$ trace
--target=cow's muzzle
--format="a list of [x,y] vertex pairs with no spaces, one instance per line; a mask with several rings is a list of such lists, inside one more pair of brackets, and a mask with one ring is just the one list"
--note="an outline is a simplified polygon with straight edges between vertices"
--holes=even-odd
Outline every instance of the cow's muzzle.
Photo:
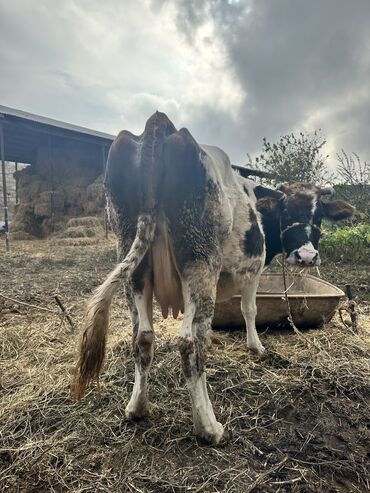
[[287,261],[289,264],[304,267],[308,267],[319,266],[321,263],[319,252],[315,249],[313,247],[305,245],[297,249],[296,249],[288,256]]

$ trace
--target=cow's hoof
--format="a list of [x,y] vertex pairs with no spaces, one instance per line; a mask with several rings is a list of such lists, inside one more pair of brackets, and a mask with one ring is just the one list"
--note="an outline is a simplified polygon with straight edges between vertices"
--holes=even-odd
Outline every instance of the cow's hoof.
[[229,438],[227,431],[226,433],[222,424],[218,422],[216,422],[212,429],[202,430],[195,430],[196,434],[200,439],[208,444],[215,445],[223,445]]
[[259,356],[262,356],[266,350],[264,346],[260,343],[256,344],[247,344],[248,349],[249,349]]
[[127,420],[135,421],[144,418],[149,415],[149,404],[139,405],[134,406],[129,403],[126,408],[125,411],[125,415]]

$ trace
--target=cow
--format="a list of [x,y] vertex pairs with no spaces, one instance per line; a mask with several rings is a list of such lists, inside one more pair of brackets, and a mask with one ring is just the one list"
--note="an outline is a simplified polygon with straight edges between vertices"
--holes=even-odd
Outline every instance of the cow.
[[[165,114],[157,112],[146,122],[144,133],[139,136],[123,130],[112,144],[107,161],[105,183],[110,221],[118,239],[118,265],[94,292],[88,304],[86,319],[73,386],[74,398],[81,399],[90,381],[98,378],[104,357],[111,301],[119,286],[123,283],[133,328],[132,344],[135,362],[135,380],[132,395],[126,409],[126,417],[132,420],[148,415],[149,407],[147,381],[154,349],[153,314],[153,294],[158,302],[164,318],[171,310],[175,319],[180,311],[184,314],[178,342],[184,376],[191,398],[195,433],[210,443],[218,444],[224,436],[224,426],[217,421],[207,392],[205,368],[206,351],[210,343],[209,335],[216,301],[223,301],[237,293],[241,294],[241,306],[247,328],[247,346],[261,354],[264,349],[258,337],[255,326],[257,285],[266,259],[265,236],[260,214],[257,209],[257,200],[269,199],[278,201],[280,209],[284,192],[279,190],[276,198],[267,196],[272,193],[249,183],[232,169],[228,156],[216,147],[198,144],[187,129],[177,130]],[[288,227],[282,218],[281,223],[284,228]]]

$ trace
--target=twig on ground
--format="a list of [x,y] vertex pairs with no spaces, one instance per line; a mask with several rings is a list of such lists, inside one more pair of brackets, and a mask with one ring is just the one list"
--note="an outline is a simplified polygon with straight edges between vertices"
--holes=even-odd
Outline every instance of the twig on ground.
[[12,298],[0,293],[0,297],[8,301],[24,306],[46,312],[51,313],[59,317],[66,318],[73,332],[75,330],[75,326],[73,322],[71,317],[68,312],[65,308],[58,296],[53,296],[56,302],[60,308],[62,313],[58,313],[51,309],[37,305],[32,304]]
[[20,301],[21,300],[14,299],[4,295],[5,294],[0,293],[0,297],[2,297],[2,298],[20,305],[26,306],[51,313],[56,314],[56,312],[55,311],[48,308],[42,307],[28,303]]
[[60,308],[64,317],[66,318],[70,326],[72,331],[76,330],[75,329],[75,326],[73,322],[71,317],[65,308],[59,297],[56,295],[55,294],[54,298],[56,302]]

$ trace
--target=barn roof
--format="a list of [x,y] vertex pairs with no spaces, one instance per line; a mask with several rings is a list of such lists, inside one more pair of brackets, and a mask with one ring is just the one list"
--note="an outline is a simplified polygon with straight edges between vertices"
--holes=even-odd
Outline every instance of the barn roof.
[[109,147],[116,136],[79,126],[8,107],[0,105],[0,125],[2,125],[4,134],[4,157],[6,161],[13,161],[18,162],[31,163],[35,160],[37,149],[40,145],[47,145],[51,138],[55,137],[59,137],[76,140],[100,147]]
[[[116,136],[68,123],[16,109],[0,105],[0,124],[3,128],[4,136],[4,160],[13,162],[28,163],[34,162],[36,158],[37,149],[42,145],[52,144],[50,140],[53,137],[59,137],[81,141],[104,149],[104,156],[107,150]],[[259,176],[270,177],[268,173],[243,166],[232,164],[233,168],[238,170],[242,176],[248,177],[253,176]]]

